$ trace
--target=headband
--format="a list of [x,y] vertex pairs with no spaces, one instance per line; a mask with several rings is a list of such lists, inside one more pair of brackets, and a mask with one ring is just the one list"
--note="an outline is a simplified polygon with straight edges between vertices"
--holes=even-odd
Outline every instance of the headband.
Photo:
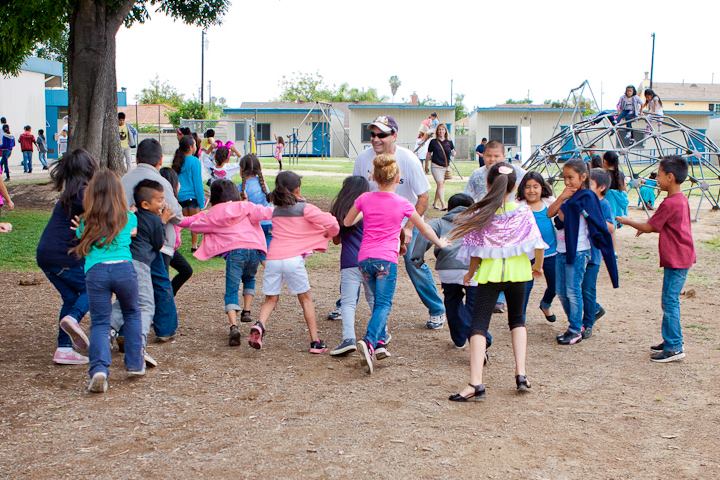
[[216,141],[216,148],[225,148],[229,150],[234,146],[234,142],[230,141],[227,141],[224,145],[222,141]]

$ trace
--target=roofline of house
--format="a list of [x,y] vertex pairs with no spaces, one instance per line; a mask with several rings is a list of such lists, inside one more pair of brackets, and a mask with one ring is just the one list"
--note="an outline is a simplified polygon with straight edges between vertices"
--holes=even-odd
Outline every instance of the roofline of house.
[[384,103],[372,104],[358,104],[350,103],[348,106],[349,109],[390,109],[423,110],[455,110],[455,105],[425,105],[403,104]]
[[20,70],[37,73],[41,73],[47,75],[60,77],[62,80],[63,72],[62,62],[35,57],[27,57],[24,61],[20,68]]
[[488,111],[495,111],[510,112],[514,111],[525,112],[529,111],[548,112],[573,111],[573,108],[539,107],[477,107],[475,111],[477,112]]
[[264,107],[260,108],[223,108],[223,114],[297,114],[305,115],[309,113],[314,114],[319,114],[322,112],[318,109],[300,109],[281,107]]

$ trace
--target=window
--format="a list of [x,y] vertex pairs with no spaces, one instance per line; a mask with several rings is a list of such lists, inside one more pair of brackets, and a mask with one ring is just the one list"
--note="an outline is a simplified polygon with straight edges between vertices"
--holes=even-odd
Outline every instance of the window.
[[369,143],[371,142],[370,131],[369,129],[370,123],[362,123],[361,126],[361,143]]
[[240,141],[245,141],[247,140],[245,136],[245,127],[246,127],[245,123],[236,123],[235,126],[235,140]]
[[269,123],[256,123],[256,141],[270,141],[271,137],[270,126],[272,125]]
[[720,113],[720,103],[715,103],[717,104],[710,103],[709,106],[709,111],[712,112],[716,113]]
[[489,140],[494,140],[502,142],[504,146],[518,146],[518,126],[490,126],[489,129]]

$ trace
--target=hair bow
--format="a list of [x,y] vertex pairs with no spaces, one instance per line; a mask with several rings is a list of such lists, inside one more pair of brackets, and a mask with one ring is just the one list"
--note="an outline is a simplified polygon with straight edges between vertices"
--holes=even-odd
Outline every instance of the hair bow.
[[234,145],[234,142],[230,141],[225,142],[224,145],[222,141],[217,141],[216,144],[216,148],[225,148],[229,150],[231,150]]
[[513,171],[512,167],[507,166],[503,165],[498,168],[499,173],[502,174],[507,175],[512,173]]

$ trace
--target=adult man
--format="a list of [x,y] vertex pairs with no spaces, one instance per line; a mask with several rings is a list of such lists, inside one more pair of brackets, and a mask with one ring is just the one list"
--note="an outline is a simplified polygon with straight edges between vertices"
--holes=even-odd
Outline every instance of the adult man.
[[[421,163],[413,152],[405,148],[396,146],[398,126],[394,118],[390,116],[379,116],[369,125],[372,149],[365,150],[356,158],[353,174],[364,176],[369,180],[372,190],[377,190],[377,184],[372,180],[373,160],[377,154],[390,154],[394,155],[400,169],[401,178],[396,190],[397,194],[403,197],[413,204],[418,214],[423,215],[428,205],[428,192],[430,188],[429,182],[424,174]],[[418,231],[406,223],[404,229],[407,252],[404,256],[405,266],[411,281],[421,300],[428,309],[430,317],[426,324],[428,329],[441,329],[445,321],[445,308],[443,302],[438,293],[431,271],[426,264],[419,268],[414,267],[410,258]]]
[[479,167],[483,167],[485,165],[484,154],[486,147],[487,142],[488,142],[487,138],[483,137],[480,144],[478,145],[477,146],[475,150],[477,158],[479,163]]
[[129,171],[132,166],[132,161],[131,148],[136,147],[137,131],[132,126],[126,123],[126,116],[124,112],[119,112],[118,114],[119,136],[121,149],[126,163],[126,170]]

